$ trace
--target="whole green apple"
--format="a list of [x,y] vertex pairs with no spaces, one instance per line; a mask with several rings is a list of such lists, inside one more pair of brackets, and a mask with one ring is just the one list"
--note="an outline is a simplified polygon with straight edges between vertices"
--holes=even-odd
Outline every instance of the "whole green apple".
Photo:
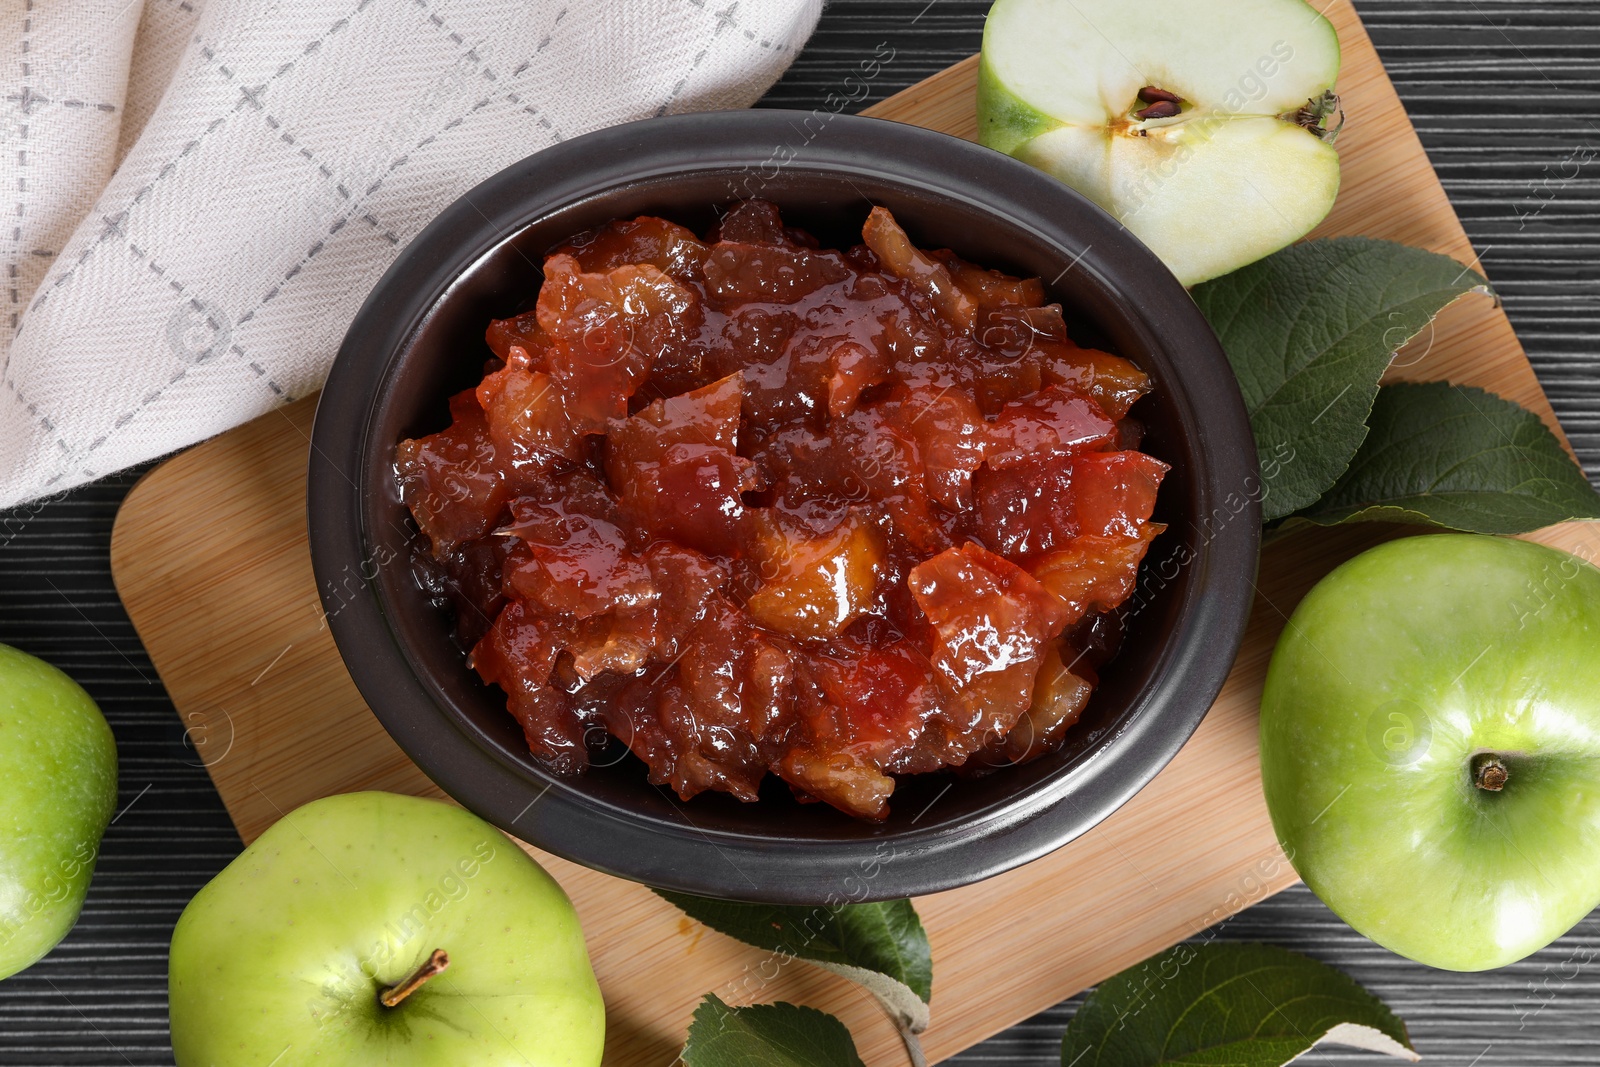
[[0,644],[0,918],[0,980],[26,968],[51,950],[73,926],[80,912],[98,854],[100,839],[114,811],[117,792],[117,758],[113,735],[92,699],[70,678],[42,660]]
[[1600,570],[1567,554],[1528,542],[1486,536],[1440,534],[1401,539],[1373,549],[1340,566],[1313,589],[1288,622],[1271,661],[1261,707],[1261,758],[1266,798],[1278,837],[1304,881],[1346,922],[1381,945],[1425,964],[1453,970],[1485,970],[1518,960],[1560,936],[1600,903]]
[[197,894],[178,921],[171,944],[169,982],[172,1043],[178,1067],[393,1065],[592,1067],[601,1060],[605,1010],[573,907],[557,883],[515,844],[473,814],[438,801],[369,791],[313,801],[284,816]]

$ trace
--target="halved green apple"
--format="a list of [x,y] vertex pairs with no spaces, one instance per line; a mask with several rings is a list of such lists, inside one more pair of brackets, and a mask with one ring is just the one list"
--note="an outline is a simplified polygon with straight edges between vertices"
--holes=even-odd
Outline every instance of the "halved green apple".
[[1154,5],[1112,0],[997,0],[989,14],[983,41],[977,105],[981,142],[1043,169],[1080,191],[1112,214],[1156,253],[1185,285],[1193,285],[1259,259],[1305,235],[1328,213],[1339,187],[1339,164],[1328,123],[1338,108],[1332,89],[1340,64],[1340,47],[1332,24],[1301,0],[1180,0]]

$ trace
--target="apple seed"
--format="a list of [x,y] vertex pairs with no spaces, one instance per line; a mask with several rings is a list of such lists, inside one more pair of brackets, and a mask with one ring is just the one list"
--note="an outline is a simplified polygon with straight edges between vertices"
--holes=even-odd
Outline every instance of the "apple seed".
[[1159,102],[1165,102],[1180,104],[1183,100],[1176,94],[1155,86],[1144,86],[1138,92],[1138,99],[1147,104]]
[[1142,109],[1135,112],[1135,117],[1142,120],[1174,117],[1180,113],[1181,109],[1177,102],[1169,100],[1160,100]]

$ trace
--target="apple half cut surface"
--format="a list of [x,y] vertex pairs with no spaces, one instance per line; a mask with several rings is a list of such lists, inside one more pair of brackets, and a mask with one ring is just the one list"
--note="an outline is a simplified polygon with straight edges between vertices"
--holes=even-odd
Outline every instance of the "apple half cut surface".
[[1324,218],[1338,193],[1340,161],[1332,142],[1339,109],[1332,90],[1340,63],[1340,44],[1330,22],[1301,0],[1185,0],[1159,8],[1110,0],[997,0],[989,14],[983,41],[978,93],[979,141],[1058,177],[1108,211],[1158,255],[1185,285],[1193,285],[1250,263],[1302,237]]

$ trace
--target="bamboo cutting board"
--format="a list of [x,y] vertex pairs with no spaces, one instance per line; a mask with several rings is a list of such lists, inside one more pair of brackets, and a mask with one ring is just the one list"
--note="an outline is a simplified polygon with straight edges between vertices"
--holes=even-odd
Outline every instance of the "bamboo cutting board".
[[[314,400],[308,398],[191,450],[154,470],[127,496],[111,544],[113,571],[127,609],[244,839],[252,840],[287,810],[327,794],[370,788],[440,795],[371,717],[344,669],[322,618],[305,539],[305,473]],[[1264,554],[1252,624],[1227,686],[1194,738],[1158,778],[1111,819],[1053,856],[977,886],[917,900],[936,954],[933,1025],[924,1042],[931,1060],[944,1058],[1292,883],[1294,875],[1275,844],[1260,792],[1256,745],[1256,705],[1270,650],[1287,612],[1322,573],[1385,535],[1376,528],[1303,533],[1277,542]],[[842,1017],[873,1067],[906,1062],[897,1037],[870,1000],[849,983],[803,965],[772,966],[769,957],[699,927],[641,887],[535,852],[563,884],[579,909],[608,1007],[607,1065],[666,1065],[675,1058],[693,1008],[706,991],[737,1003],[780,999],[812,1004]],[[1335,0],[1328,13],[1339,30],[1345,58],[1340,83],[1349,122],[1340,138],[1344,189],[1319,235],[1359,233],[1424,246],[1475,264],[1475,257],[1351,5]],[[1532,408],[1556,429],[1553,415],[1502,311],[1488,298],[1470,297],[1452,308],[1398,360],[1393,377],[1475,384]],[[976,61],[969,59],[866,112],[971,138]],[[1536,534],[1538,540],[1600,559],[1600,524],[1570,524]]]

